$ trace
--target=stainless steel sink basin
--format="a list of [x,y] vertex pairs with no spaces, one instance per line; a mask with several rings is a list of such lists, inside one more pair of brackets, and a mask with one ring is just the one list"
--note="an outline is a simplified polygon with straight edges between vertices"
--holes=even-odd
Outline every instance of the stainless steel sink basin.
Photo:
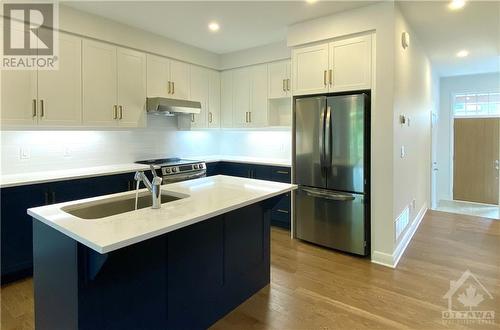
[[[112,197],[96,201],[63,207],[62,210],[76,217],[84,219],[97,219],[128,212],[136,210],[135,205],[135,193],[119,197]],[[147,192],[140,192],[138,198],[137,209],[147,208],[152,206],[152,200],[151,193]],[[185,198],[187,195],[176,194],[168,191],[162,191],[161,198],[162,204]]]

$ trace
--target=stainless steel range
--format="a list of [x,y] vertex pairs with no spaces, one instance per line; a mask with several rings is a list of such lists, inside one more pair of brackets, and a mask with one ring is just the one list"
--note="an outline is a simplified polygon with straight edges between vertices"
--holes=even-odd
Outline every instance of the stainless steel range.
[[176,158],[165,158],[163,159],[157,159],[138,161],[136,163],[148,165],[154,165],[155,168],[158,175],[162,177],[163,181],[162,182],[163,184],[183,181],[207,176],[206,175],[206,164],[202,161],[191,160]]

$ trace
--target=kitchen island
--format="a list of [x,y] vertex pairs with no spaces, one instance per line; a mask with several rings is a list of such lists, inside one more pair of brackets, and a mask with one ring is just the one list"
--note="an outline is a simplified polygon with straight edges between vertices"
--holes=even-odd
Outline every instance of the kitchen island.
[[162,186],[162,192],[169,197],[160,209],[145,208],[117,214],[106,214],[106,204],[135,196],[134,191],[29,209],[28,213],[35,219],[33,224],[35,308],[36,329],[131,329],[206,328],[269,283],[270,277],[270,211],[276,202],[276,197],[295,189],[295,185],[220,175]]

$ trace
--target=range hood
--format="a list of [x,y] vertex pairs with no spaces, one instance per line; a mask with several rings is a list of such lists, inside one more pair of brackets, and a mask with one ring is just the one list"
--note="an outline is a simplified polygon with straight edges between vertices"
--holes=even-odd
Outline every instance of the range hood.
[[197,101],[190,101],[186,100],[176,99],[161,97],[147,97],[146,107],[148,114],[160,114],[169,116],[173,116],[176,114],[199,114],[201,111],[201,103]]

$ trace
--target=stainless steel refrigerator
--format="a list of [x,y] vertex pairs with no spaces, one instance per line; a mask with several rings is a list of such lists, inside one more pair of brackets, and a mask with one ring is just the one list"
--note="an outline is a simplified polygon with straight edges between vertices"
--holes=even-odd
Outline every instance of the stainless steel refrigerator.
[[369,145],[369,93],[357,93],[348,95],[299,97],[295,99],[293,125],[294,129],[293,150],[294,182],[300,186],[295,195],[295,233],[297,238],[324,246],[360,255],[367,255],[369,251]]

